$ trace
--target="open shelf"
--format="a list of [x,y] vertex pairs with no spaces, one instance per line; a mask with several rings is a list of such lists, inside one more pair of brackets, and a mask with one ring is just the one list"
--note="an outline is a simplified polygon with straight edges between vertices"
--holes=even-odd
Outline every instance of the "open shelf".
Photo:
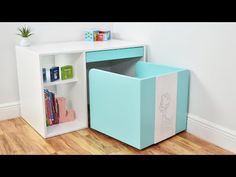
[[76,82],[79,80],[76,78],[72,78],[74,79],[60,80],[52,82],[46,82],[42,85],[45,87],[56,85],[63,84],[71,83]]
[[[86,66],[85,61],[82,57],[81,53],[66,53],[62,54],[58,54],[43,56],[40,59],[41,77],[42,85],[42,89],[47,89],[54,94],[55,98],[65,98],[65,110],[75,110],[75,120],[44,127],[46,128],[46,134],[43,135],[47,138],[66,133],[82,129],[87,127],[87,116],[86,89],[86,82],[85,78],[86,74]],[[64,80],[62,80],[61,72],[60,68],[67,65],[72,65],[73,69],[73,78]],[[59,67],[59,76],[60,80],[55,81],[51,82],[50,77],[49,68],[56,66]],[[46,76],[47,74],[47,82],[43,82],[43,77],[42,68],[47,68]],[[48,109],[44,106],[44,110],[45,120],[47,119],[46,113]]]
[[[104,42],[100,42],[95,45],[84,41],[78,42],[68,42],[47,44],[33,46],[26,48],[17,46],[16,51],[17,67],[19,86],[19,93],[21,101],[21,115],[42,137],[47,138],[88,127],[88,110],[87,106],[88,100],[87,74],[86,58],[88,52],[92,53],[105,50],[110,54],[113,54],[112,50],[127,48],[139,47],[144,45],[134,43],[132,42],[120,41],[113,40],[115,41]],[[48,89],[49,91],[54,92],[56,97],[64,97],[67,102],[67,108],[75,110],[75,120],[46,127],[47,119],[45,105],[44,89]],[[73,65],[73,79],[65,80],[61,80],[53,82],[49,82],[48,72],[51,67],[58,67],[60,68],[69,65]],[[46,77],[48,82],[44,83],[43,67],[46,69]],[[96,56],[93,55],[94,60]],[[61,73],[59,69],[59,75]],[[110,52],[106,50],[111,50]]]
[[50,126],[47,127],[47,132],[46,136],[47,138],[62,134],[67,133],[69,132],[78,130],[82,128],[86,128],[82,126],[78,119],[76,119],[73,121],[62,123],[57,124]]

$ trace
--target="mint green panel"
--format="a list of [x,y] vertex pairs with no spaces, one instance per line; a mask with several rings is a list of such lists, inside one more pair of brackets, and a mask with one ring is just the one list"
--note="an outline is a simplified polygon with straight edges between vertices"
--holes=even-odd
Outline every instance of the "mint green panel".
[[133,146],[139,148],[140,146],[140,91],[141,87],[140,86],[141,82],[137,79],[113,73],[96,69],[92,69],[89,71],[90,97],[90,114],[91,128],[95,129],[101,132]]
[[104,61],[109,60],[124,59],[138,57],[142,57],[144,54],[144,48],[142,47],[132,47],[134,48],[130,48],[116,49],[106,50],[96,51],[86,52],[86,61],[87,63],[92,62]]
[[143,62],[136,62],[136,77],[132,77],[96,69],[92,69],[89,71],[90,115],[91,128],[95,129],[101,132],[139,149],[142,149],[154,143],[155,109],[156,77],[164,74],[175,73],[177,72],[178,76],[176,118],[176,134],[186,129],[187,121],[188,104],[189,84],[189,80],[190,74],[188,70]]
[[172,73],[177,72],[183,70],[183,69],[172,67],[167,66],[163,65],[160,65],[147,62],[139,61],[136,65],[136,77],[141,78],[153,77],[160,76],[160,75]]
[[153,144],[154,143],[154,139],[155,115],[155,84],[156,80],[153,76],[153,78],[147,79],[141,81],[141,105],[140,109],[141,113],[141,145],[140,149],[142,149]]
[[190,72],[187,70],[182,71],[178,72],[178,84],[177,97],[176,122],[176,133],[186,130],[187,126],[187,120],[188,108],[189,92],[189,88]]

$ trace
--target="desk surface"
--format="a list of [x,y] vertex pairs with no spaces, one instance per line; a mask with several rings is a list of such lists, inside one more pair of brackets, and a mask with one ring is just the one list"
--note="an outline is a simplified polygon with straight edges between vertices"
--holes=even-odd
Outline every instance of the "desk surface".
[[71,53],[80,52],[92,51],[105,50],[113,49],[126,48],[144,46],[144,44],[142,43],[128,41],[116,40],[111,40],[109,41],[98,41],[94,42],[86,41],[78,41],[62,42],[50,43],[33,45],[26,47],[16,46],[16,48],[20,48],[29,52],[33,52],[39,55],[48,55],[53,54],[68,53],[73,52]]

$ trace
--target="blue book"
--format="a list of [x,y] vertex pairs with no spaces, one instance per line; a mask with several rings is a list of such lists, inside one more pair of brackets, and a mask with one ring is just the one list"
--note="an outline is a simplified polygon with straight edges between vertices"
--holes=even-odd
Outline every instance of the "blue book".
[[59,67],[54,67],[50,68],[50,78],[51,82],[55,81],[60,79],[59,71]]
[[49,103],[50,113],[50,118],[52,121],[53,123],[54,121],[53,111],[52,100],[52,94],[49,90],[48,92],[48,96],[49,100],[50,105]]
[[50,109],[49,102],[50,104],[48,94],[48,89],[44,89],[45,102],[45,106],[46,110],[45,109],[46,113],[46,122],[47,126],[52,125],[51,123],[50,114]]

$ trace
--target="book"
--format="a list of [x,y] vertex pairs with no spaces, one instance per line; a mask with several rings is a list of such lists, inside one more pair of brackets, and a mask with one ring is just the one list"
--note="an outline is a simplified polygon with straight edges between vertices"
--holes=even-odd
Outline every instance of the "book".
[[56,102],[56,98],[55,93],[51,92],[52,96],[52,101],[53,115],[54,124],[57,124],[58,122],[56,117],[57,115],[57,111]]
[[53,125],[57,123],[56,120],[56,109],[55,98],[56,100],[55,95],[55,93],[51,92],[47,89],[44,89],[45,101],[45,105],[46,119],[47,125]]
[[51,82],[52,82],[56,81],[60,79],[59,68],[60,67],[55,66],[57,67],[54,67],[50,68],[50,78]]
[[59,123],[59,113],[60,109],[59,111],[59,106],[57,98],[55,98],[56,106],[56,122]]
[[71,79],[73,78],[73,66],[71,65],[68,65],[61,67],[61,78],[62,80]]
[[51,119],[53,124],[55,124],[55,119],[54,112],[53,99],[53,93],[49,91],[48,94],[49,92],[49,98],[50,102],[49,107],[50,105],[50,111],[51,115],[50,113],[50,119]]
[[47,126],[52,125],[52,122],[50,118],[51,113],[50,112],[50,106],[49,105],[50,103],[48,95],[48,90],[46,89],[44,90],[45,102],[45,106],[46,118],[46,122]]
[[48,108],[47,103],[48,105],[48,97],[46,92],[44,89],[44,93],[45,105],[46,119],[46,126],[49,126],[50,124],[48,112]]
[[47,81],[46,68],[42,68],[43,76],[43,82],[47,82]]

